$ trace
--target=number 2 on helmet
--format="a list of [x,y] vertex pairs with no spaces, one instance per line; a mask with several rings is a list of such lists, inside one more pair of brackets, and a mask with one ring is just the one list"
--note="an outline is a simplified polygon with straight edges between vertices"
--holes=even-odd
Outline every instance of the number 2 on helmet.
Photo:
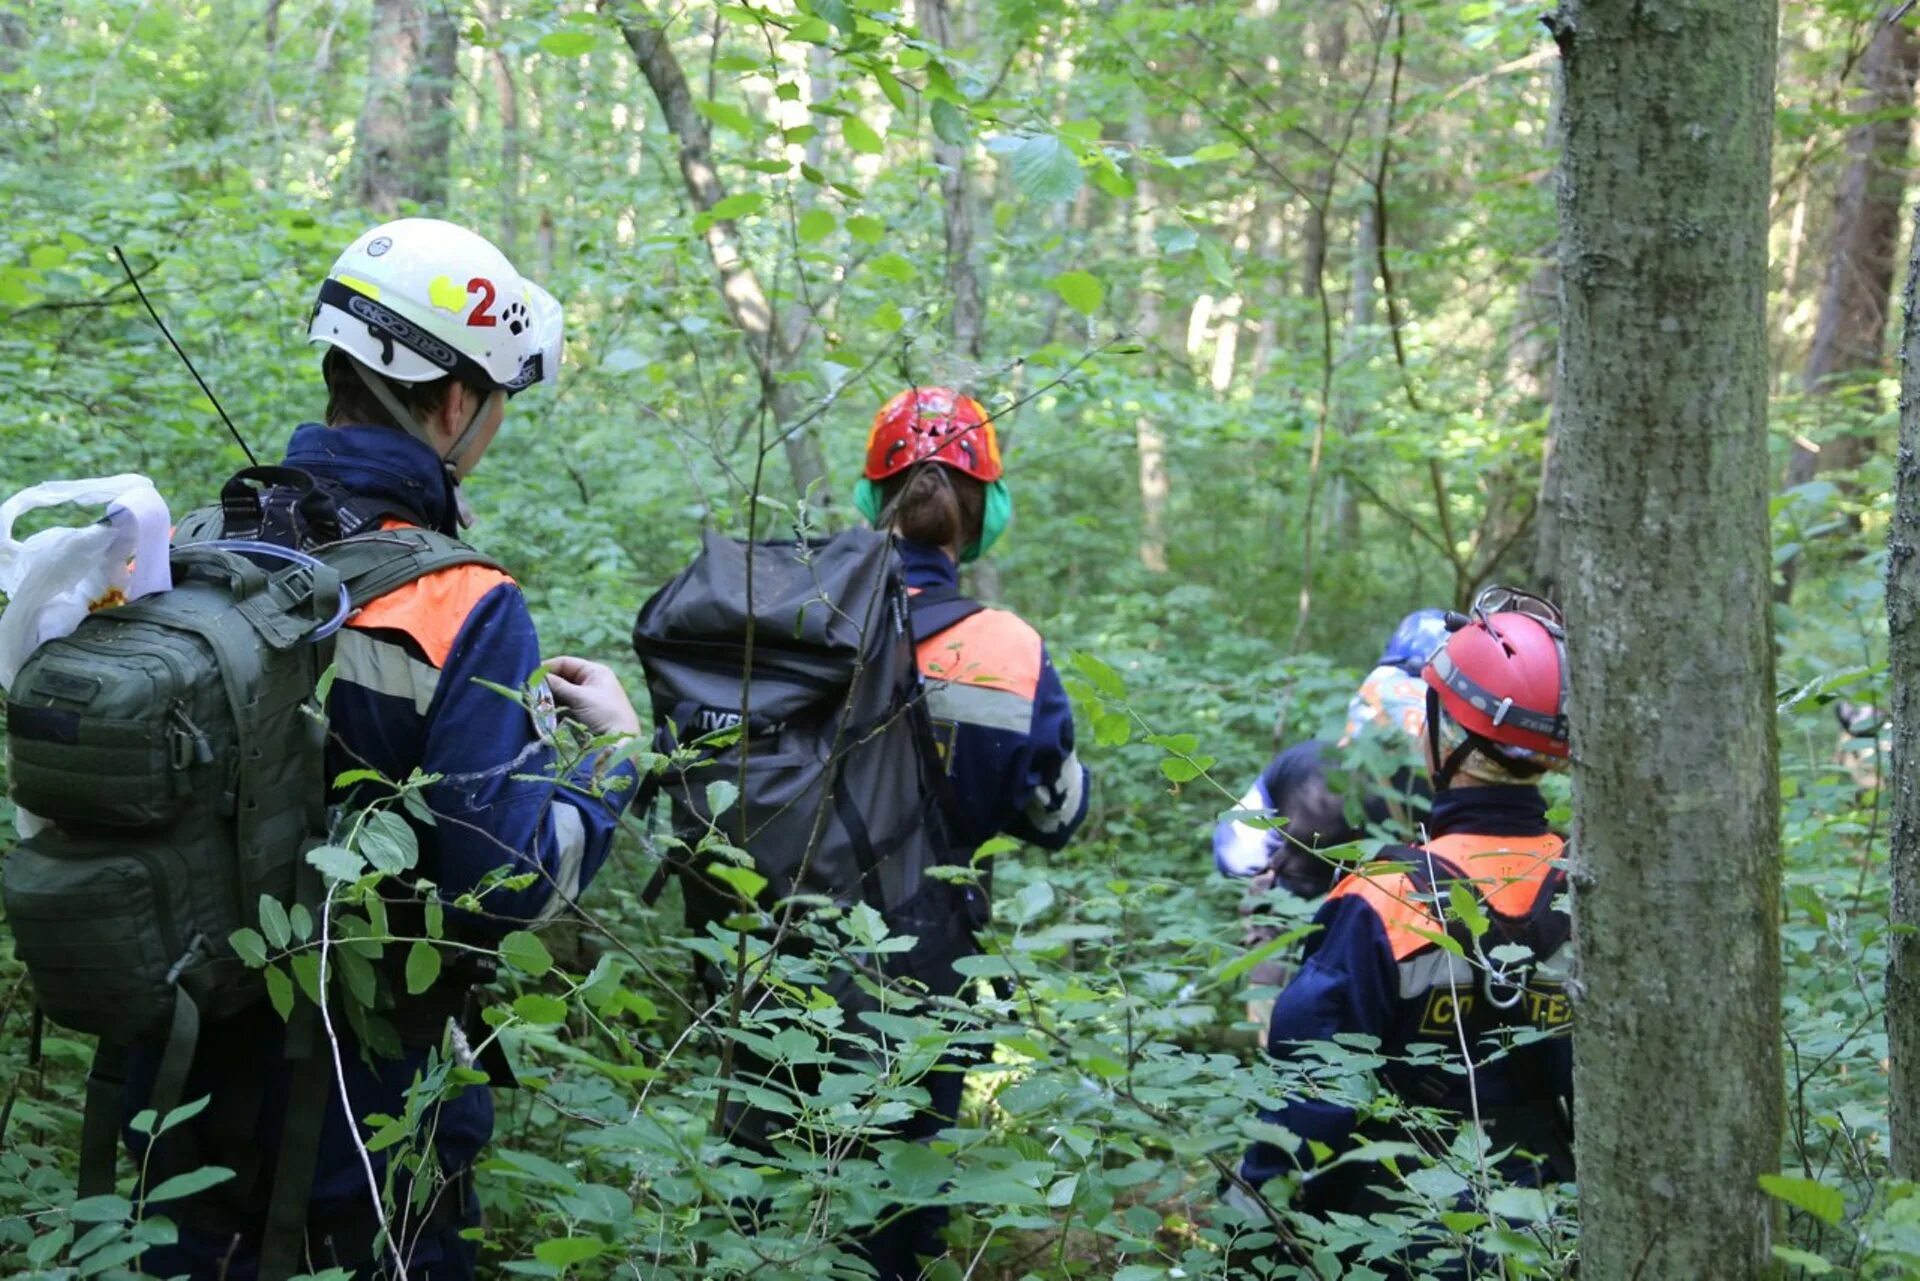
[[474,277],[467,284],[468,291],[484,295],[468,317],[466,324],[470,327],[493,327],[497,325],[497,317],[492,314],[490,310],[496,300],[496,290],[494,284],[486,278]]

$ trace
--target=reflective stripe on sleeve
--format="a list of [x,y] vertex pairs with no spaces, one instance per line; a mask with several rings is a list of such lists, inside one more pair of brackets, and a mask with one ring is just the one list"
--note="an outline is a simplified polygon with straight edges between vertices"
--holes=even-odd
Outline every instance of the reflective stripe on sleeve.
[[1399,995],[1403,1000],[1416,998],[1435,988],[1456,986],[1466,991],[1473,990],[1477,978],[1473,965],[1463,957],[1436,946],[1433,950],[1422,952],[1398,963]]
[[935,719],[1024,735],[1031,731],[1034,701],[1008,689],[942,680],[928,680],[927,709]]
[[403,646],[379,639],[351,628],[344,628],[336,635],[335,678],[380,694],[409,701],[417,713],[424,716],[432,703],[440,677],[439,671],[415,657]]

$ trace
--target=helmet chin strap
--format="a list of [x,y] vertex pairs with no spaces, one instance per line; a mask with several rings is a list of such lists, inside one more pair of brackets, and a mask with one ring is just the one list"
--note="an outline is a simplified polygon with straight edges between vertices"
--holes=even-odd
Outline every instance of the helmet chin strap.
[[477,522],[462,490],[459,466],[496,398],[505,394],[496,388],[482,397],[466,425],[447,452],[442,455],[430,434],[395,395],[386,379],[354,360],[351,364],[361,380],[403,430],[435,452],[442,462],[453,494],[458,524],[462,528],[470,528]]

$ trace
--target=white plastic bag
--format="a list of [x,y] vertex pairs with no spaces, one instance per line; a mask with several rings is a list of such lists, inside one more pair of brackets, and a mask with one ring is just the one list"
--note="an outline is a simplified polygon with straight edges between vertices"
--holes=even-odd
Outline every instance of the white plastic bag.
[[[149,479],[135,473],[102,478],[46,483],[25,490],[0,505],[0,589],[7,601],[0,618],[0,690],[8,689],[22,664],[39,645],[70,633],[89,612],[170,588],[169,552],[170,518],[167,505]],[[84,526],[47,528],[20,542],[13,537],[14,523],[26,512],[63,503],[105,508],[104,518]]]

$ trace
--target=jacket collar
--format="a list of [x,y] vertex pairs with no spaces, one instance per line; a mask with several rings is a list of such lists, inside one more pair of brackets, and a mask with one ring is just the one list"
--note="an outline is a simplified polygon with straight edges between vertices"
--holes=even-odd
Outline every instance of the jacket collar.
[[1492,836],[1535,837],[1549,834],[1546,799],[1537,787],[1526,785],[1473,786],[1442,789],[1434,798],[1427,825],[1428,834],[1433,837],[1454,833],[1467,833]]
[[957,587],[959,583],[959,568],[942,549],[896,537],[895,542],[901,558],[906,583],[909,588],[922,590],[931,588]]
[[286,451],[285,464],[340,484],[356,497],[395,502],[423,517],[432,528],[444,533],[454,533],[456,504],[451,481],[441,460],[424,444],[396,429],[376,426],[325,426],[307,423],[296,430]]

